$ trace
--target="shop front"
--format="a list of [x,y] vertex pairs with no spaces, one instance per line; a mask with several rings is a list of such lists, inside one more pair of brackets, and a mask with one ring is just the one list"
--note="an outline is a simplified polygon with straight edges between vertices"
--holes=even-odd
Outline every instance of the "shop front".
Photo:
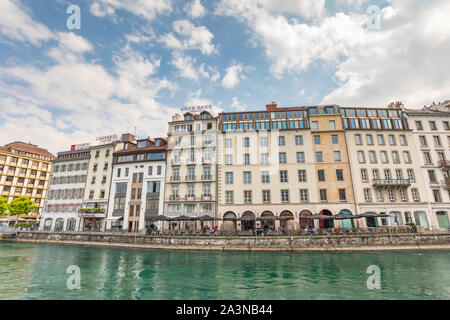
[[80,209],[79,216],[81,221],[80,222],[80,230],[83,231],[102,231],[103,224],[105,220],[106,216],[105,210],[103,209],[96,209],[92,210]]

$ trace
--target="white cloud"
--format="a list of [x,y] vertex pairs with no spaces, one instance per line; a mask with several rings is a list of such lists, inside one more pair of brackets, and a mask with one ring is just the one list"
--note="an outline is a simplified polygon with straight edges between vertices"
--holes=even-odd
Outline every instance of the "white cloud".
[[239,111],[244,111],[248,109],[248,106],[246,104],[239,102],[239,101],[237,97],[233,97],[231,106],[234,110]]
[[162,14],[166,14],[172,12],[172,4],[170,0],[119,0],[96,0],[90,7],[90,11],[93,15],[101,17],[109,16],[114,17],[117,10],[123,10],[127,11],[132,14],[149,20],[153,20],[157,15]]
[[183,39],[178,39],[173,33],[169,33],[160,37],[160,42],[164,43],[167,47],[171,49],[182,50],[200,50],[202,54],[209,55],[217,51],[212,41],[214,35],[204,26],[197,27],[187,20],[178,20],[173,22],[173,29],[175,33],[179,35]]
[[209,78],[209,73],[205,69],[205,65],[203,64],[199,67],[195,67],[196,59],[188,56],[184,56],[178,52],[173,52],[172,56],[172,60],[171,64],[175,66],[179,71],[179,75],[184,78],[191,79],[197,81],[201,78]]
[[24,42],[30,42],[34,45],[38,45],[43,41],[51,40],[54,36],[52,32],[44,25],[33,20],[27,8],[18,0],[0,0],[0,34],[9,39]]
[[227,88],[229,89],[233,88],[239,83],[240,79],[241,78],[245,78],[245,76],[241,74],[247,69],[242,65],[243,64],[237,63],[230,66],[226,69],[226,73],[222,80],[222,85]]
[[198,18],[202,17],[206,14],[206,10],[202,5],[200,0],[193,0],[192,2],[187,4],[184,9],[191,18]]

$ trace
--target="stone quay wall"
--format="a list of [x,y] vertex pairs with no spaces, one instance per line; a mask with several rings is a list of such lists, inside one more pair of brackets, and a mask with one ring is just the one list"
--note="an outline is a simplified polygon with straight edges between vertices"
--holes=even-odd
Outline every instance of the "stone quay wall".
[[152,249],[175,250],[207,250],[230,251],[368,251],[391,250],[450,250],[450,233],[429,233],[407,234],[377,235],[302,236],[257,237],[253,236],[241,237],[210,236],[206,237],[180,236],[150,236],[139,234],[97,233],[75,232],[24,231],[19,231],[14,239],[7,237],[6,241],[12,241],[83,245]]

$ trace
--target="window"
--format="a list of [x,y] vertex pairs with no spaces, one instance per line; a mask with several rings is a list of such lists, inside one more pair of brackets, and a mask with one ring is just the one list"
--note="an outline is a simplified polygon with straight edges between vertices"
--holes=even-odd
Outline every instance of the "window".
[[226,203],[228,204],[232,204],[233,202],[233,191],[226,191]]
[[361,169],[361,178],[363,182],[367,182],[368,180],[367,169]]
[[415,121],[417,131],[418,130],[423,130],[422,123],[421,121]]
[[442,201],[441,198],[440,191],[438,189],[434,189],[433,192],[434,201],[438,203],[440,203]]
[[252,203],[252,192],[250,191],[244,191],[244,203]]
[[228,138],[224,141],[226,141],[226,148],[232,148],[232,139],[230,138]]
[[401,135],[399,136],[400,142],[400,143],[402,146],[406,146],[407,145],[407,141],[405,135]]
[[425,164],[431,165],[432,163],[431,157],[429,152],[424,152],[423,155],[424,153]]
[[341,160],[341,156],[340,151],[334,151],[334,158],[335,162],[340,162]]
[[358,151],[358,162],[361,163],[365,163],[365,159],[364,152],[362,151]]
[[322,152],[317,152],[315,153],[316,155],[316,162],[323,162]]
[[129,175],[129,168],[125,168],[125,177],[128,177]]
[[386,180],[390,180],[391,178],[391,173],[389,169],[385,169],[384,172],[385,178]]
[[269,183],[270,181],[269,171],[262,171],[261,175],[262,183]]
[[413,169],[407,169],[408,179],[411,181],[415,181],[415,177]]
[[429,125],[431,130],[437,130],[435,121],[429,121]]
[[428,144],[427,145],[427,140],[426,136],[419,136],[420,145],[423,146],[427,146]]
[[437,182],[434,170],[428,170],[428,172],[430,183],[435,183]]
[[307,175],[306,170],[298,170],[298,176],[299,182],[307,182]]
[[318,122],[316,121],[312,121],[311,124],[311,129],[314,130],[318,130]]
[[279,163],[282,164],[283,164],[287,162],[286,157],[286,153],[279,153]]
[[261,137],[260,140],[260,146],[262,147],[266,147],[267,145],[267,137]]
[[233,172],[226,172],[226,184],[233,184]]
[[250,142],[248,137],[245,137],[243,140],[243,144],[245,148],[248,148],[250,146]]
[[362,142],[361,135],[357,134],[355,136],[355,141],[356,145],[362,145]]
[[384,201],[383,190],[381,189],[377,189],[376,192],[377,196],[377,200],[378,202],[382,202]]
[[321,136],[317,135],[315,136],[314,137],[314,144],[319,145],[320,143],[320,137]]
[[396,174],[396,178],[400,180],[404,179],[403,178],[403,173],[401,169],[397,169],[395,170]]
[[244,154],[244,164],[248,165],[249,163],[250,165],[250,154]]
[[366,188],[365,190],[364,188],[364,198],[366,202],[370,202],[372,201],[371,194],[371,189]]
[[346,196],[346,190],[344,189],[339,189],[339,199],[341,202],[345,202],[347,201]]
[[261,153],[261,163],[264,164],[268,164],[268,153]]
[[344,181],[343,173],[343,169],[336,169],[336,177],[337,181]]
[[283,136],[279,136],[278,138],[278,142],[279,146],[285,146],[285,137]]
[[305,161],[304,152],[298,152],[296,153],[297,159],[297,163],[304,163]]
[[440,136],[433,136],[434,144],[437,148],[438,147],[442,146],[440,138]]
[[388,135],[388,139],[389,143],[391,146],[396,145],[396,143],[394,135]]
[[295,141],[296,145],[303,145],[303,136],[295,136]]
[[303,202],[308,202],[308,190],[306,189],[300,189],[300,201]]
[[419,196],[418,189],[414,188],[412,188],[411,191],[412,197],[415,202],[416,202],[420,201]]
[[232,159],[232,155],[226,155],[225,161],[226,159],[226,165],[232,165],[233,163]]
[[407,200],[407,194],[406,189],[400,189],[400,197],[402,202],[406,202]]
[[381,151],[380,154],[382,163],[388,163],[388,159],[386,151]]
[[251,183],[251,172],[249,171],[245,171],[243,174],[243,183],[247,184]]
[[329,120],[329,129],[336,129],[335,122],[335,120]]
[[288,203],[289,201],[289,190],[281,190],[281,202],[284,203]]
[[373,139],[372,135],[366,135],[366,144],[369,145],[373,145],[374,143],[373,144]]
[[377,162],[376,155],[375,151],[369,151],[369,158],[371,163],[375,163]]
[[320,189],[320,199],[322,202],[326,202],[327,200],[327,190],[325,189]]
[[380,134],[378,136],[377,134],[378,144],[381,145],[385,145],[384,136]]
[[406,163],[411,163],[411,160],[410,155],[408,151],[404,151],[403,154],[405,164]]
[[397,151],[392,151],[392,158],[394,163],[400,163],[400,161],[399,156]]
[[332,135],[332,144],[333,144],[337,145],[338,143],[338,136],[336,135]]
[[281,170],[280,173],[280,182],[288,182],[288,171],[286,170]]
[[395,193],[393,189],[388,189],[388,195],[389,201],[394,202],[395,202]]
[[325,171],[323,170],[319,170],[317,171],[318,177],[318,181],[322,182],[326,181],[325,178]]
[[270,191],[271,190],[262,190],[262,199],[263,203],[269,203],[271,202]]

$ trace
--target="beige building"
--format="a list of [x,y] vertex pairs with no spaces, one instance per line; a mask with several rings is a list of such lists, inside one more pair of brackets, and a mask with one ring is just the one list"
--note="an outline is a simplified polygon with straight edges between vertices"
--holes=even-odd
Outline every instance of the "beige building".
[[434,229],[435,221],[430,214],[428,207],[428,196],[421,170],[411,129],[409,128],[404,109],[400,106],[387,108],[341,108],[350,163],[357,206],[357,214],[373,213],[380,214],[386,214],[386,218],[367,218],[358,220],[361,226],[376,227],[383,225],[402,225],[412,222],[427,229]]
[[418,154],[419,163],[424,179],[425,191],[428,199],[427,208],[434,227],[445,230],[449,225],[450,203],[450,100],[446,102],[425,107],[421,110],[407,110],[409,125],[413,132],[416,153]]
[[[182,115],[176,114],[169,123],[166,179],[164,212],[166,216],[173,217],[184,215],[190,217],[198,217],[207,215],[215,217],[217,213],[217,201],[216,197],[217,187],[217,134],[217,118],[208,110],[203,110],[199,112],[191,111],[186,112]],[[176,227],[180,223],[184,224],[188,228],[194,228],[193,222],[171,222],[171,227]]]
[[37,218],[42,213],[52,168],[52,161],[56,157],[46,150],[34,145],[22,142],[13,142],[4,146],[0,146],[0,195],[11,200],[20,196],[28,196],[38,207],[35,211],[33,216]]
[[[236,222],[237,229],[250,231],[255,225],[260,226],[266,225],[277,228],[283,225],[284,221],[258,222],[250,220],[240,222],[239,218],[247,216],[255,218],[270,216],[284,217],[298,221],[304,227],[308,222],[300,217],[313,214],[334,215],[339,213],[350,214],[354,213],[355,207],[349,166],[342,123],[337,106],[279,108],[273,103],[263,111],[228,113],[221,113],[219,123],[222,133],[219,143],[219,185],[218,190],[219,218]],[[333,223],[323,219],[315,222],[318,227],[331,227]],[[337,225],[352,222],[347,220],[335,223]]]

